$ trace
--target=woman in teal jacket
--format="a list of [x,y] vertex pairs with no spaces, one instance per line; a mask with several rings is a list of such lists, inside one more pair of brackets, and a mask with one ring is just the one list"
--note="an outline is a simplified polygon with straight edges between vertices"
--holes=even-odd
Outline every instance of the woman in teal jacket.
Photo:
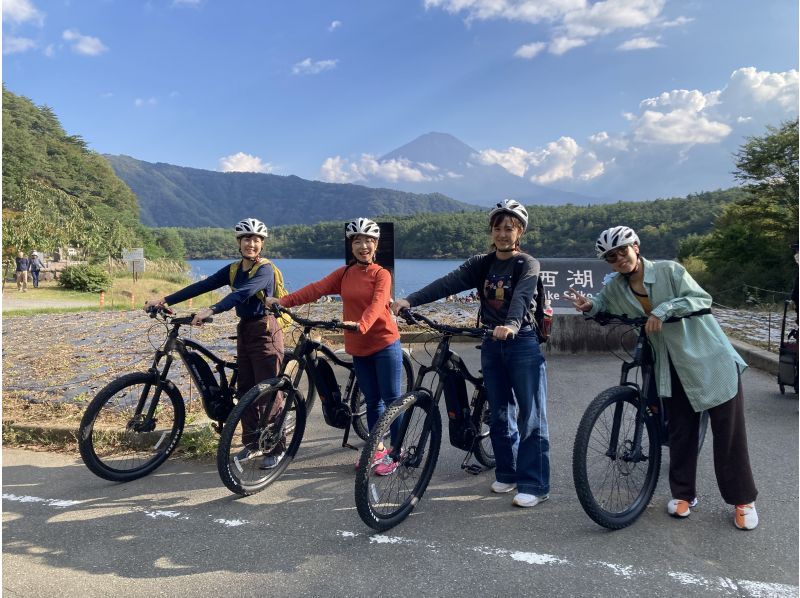
[[686,518],[697,503],[696,485],[697,452],[700,411],[708,411],[712,428],[715,472],[723,500],[735,506],[734,524],[740,529],[753,529],[759,523],[754,503],[757,493],[750,466],[745,427],[741,374],[747,366],[731,345],[715,318],[710,314],[684,319],[664,326],[663,322],[671,316],[683,316],[711,307],[712,299],[680,264],[672,261],[651,262],[639,255],[639,238],[633,230],[622,225],[602,231],[596,246],[598,257],[607,261],[614,270],[604,288],[591,300],[576,292],[573,299],[576,309],[590,316],[600,311],[633,316],[649,316],[645,327],[655,358],[656,385],[660,397],[669,397],[669,436],[670,458],[669,478],[672,497],[667,506],[668,514]]

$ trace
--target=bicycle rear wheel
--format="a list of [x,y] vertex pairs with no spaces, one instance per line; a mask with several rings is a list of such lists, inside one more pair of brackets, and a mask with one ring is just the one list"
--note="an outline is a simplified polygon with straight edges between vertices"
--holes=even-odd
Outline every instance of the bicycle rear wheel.
[[[420,500],[429,483],[438,458],[441,442],[441,416],[428,391],[420,390],[402,396],[381,416],[363,450],[355,480],[355,499],[358,512],[365,524],[379,531],[390,529],[404,520]],[[378,475],[372,464],[372,457],[381,441],[387,448],[392,447],[389,454],[395,469],[386,475]],[[391,444],[390,427],[395,422],[401,423],[397,447]]]
[[478,435],[475,441],[474,453],[477,461],[487,468],[491,468],[495,467],[496,463],[490,436],[491,413],[485,390],[485,388],[479,395],[473,407],[473,421],[475,422]]
[[[353,429],[362,440],[367,440],[369,433],[365,398],[359,387],[357,382],[355,382],[351,391],[350,406],[352,417],[352,423]],[[414,381],[414,372],[413,363],[409,354],[407,351],[402,351],[401,388],[401,393],[411,392]]]
[[[634,388],[619,386],[605,390],[591,402],[582,418],[576,435],[573,452],[573,478],[579,500],[586,513],[598,524],[609,529],[621,529],[633,523],[646,508],[656,487],[661,465],[661,446],[657,422],[653,417],[642,418],[638,408],[639,396]],[[618,423],[616,443],[613,437],[616,429]],[[641,439],[636,442],[637,433]]]
[[[217,458],[218,472],[225,486],[235,493],[245,496],[260,492],[282,474],[296,455],[304,433],[306,421],[306,404],[302,395],[291,388],[279,392],[278,386],[284,378],[276,378],[257,385],[242,397],[224,424],[218,447]],[[278,461],[270,463],[268,457],[273,457]],[[283,394],[283,408],[278,402]]]
[[152,373],[140,372],[125,375],[113,381],[99,391],[87,408],[82,418],[78,434],[80,454],[87,467],[101,478],[117,482],[126,482],[145,476],[160,466],[174,450],[182,434],[185,417],[185,406],[179,390],[169,380],[164,384],[152,417],[147,417],[154,401],[156,378]]

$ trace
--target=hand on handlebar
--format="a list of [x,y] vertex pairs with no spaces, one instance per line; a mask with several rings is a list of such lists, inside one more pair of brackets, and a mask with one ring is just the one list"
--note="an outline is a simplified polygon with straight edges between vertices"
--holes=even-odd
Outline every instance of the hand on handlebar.
[[191,325],[196,326],[202,326],[205,320],[209,319],[215,313],[209,308],[203,308],[194,314]]
[[276,304],[280,307],[279,299],[274,297],[269,296],[264,298],[264,300],[265,304],[268,309],[273,309]]
[[395,315],[399,314],[401,310],[405,309],[409,309],[411,307],[409,302],[405,299],[398,299],[391,303],[390,308]]
[[495,340],[512,340],[515,335],[514,331],[510,327],[504,326],[497,326],[493,329],[492,336]]
[[154,311],[163,308],[165,305],[165,301],[163,297],[159,299],[152,299],[145,301],[144,307],[144,311],[148,313],[152,313]]
[[359,332],[359,327],[357,322],[351,321],[344,321],[340,324],[343,329]]
[[582,312],[587,312],[591,310],[593,305],[591,301],[584,295],[572,287],[569,287],[569,292],[572,292],[572,297],[566,291],[562,294],[566,297],[571,300],[576,310]]
[[652,315],[650,315],[645,325],[645,333],[650,334],[659,332],[662,330],[663,322],[658,318]]

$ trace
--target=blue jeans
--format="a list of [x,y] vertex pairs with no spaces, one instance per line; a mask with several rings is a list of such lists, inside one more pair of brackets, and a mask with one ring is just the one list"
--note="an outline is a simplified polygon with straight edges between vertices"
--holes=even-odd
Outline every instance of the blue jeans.
[[538,340],[534,331],[522,331],[513,340],[505,341],[484,340],[481,349],[481,361],[486,389],[491,411],[490,436],[496,459],[496,480],[503,483],[515,483],[519,492],[539,496],[550,493],[549,437],[546,415],[546,398],[547,388],[545,360],[540,350]]
[[[368,356],[353,356],[353,363],[358,384],[364,395],[367,409],[367,420],[370,431],[388,406],[401,394],[402,353],[399,339],[393,343],[373,354]],[[397,426],[393,425],[392,432],[395,436]],[[395,423],[399,425],[399,420]]]
[[39,275],[40,271],[38,270],[31,270],[31,275],[34,288],[38,288],[39,284]]

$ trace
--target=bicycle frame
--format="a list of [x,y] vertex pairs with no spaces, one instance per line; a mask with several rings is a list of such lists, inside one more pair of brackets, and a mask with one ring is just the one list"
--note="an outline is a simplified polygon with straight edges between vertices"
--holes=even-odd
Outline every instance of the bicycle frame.
[[[141,420],[142,409],[151,389],[150,383],[144,386],[135,411],[135,421],[130,424],[133,429],[138,432],[148,431],[147,426],[154,426],[153,420],[164,386],[168,381],[168,373],[175,358],[173,354],[177,352],[190,374],[191,382],[200,390],[200,385],[188,363],[187,356],[189,350],[197,351],[212,361],[216,367],[224,396],[232,398],[231,393],[235,387],[238,371],[238,363],[224,360],[199,343],[191,339],[184,339],[179,336],[179,329],[182,324],[173,322],[173,326],[169,331],[166,340],[163,345],[156,350],[152,365],[148,370],[156,379],[156,388],[145,418]],[[232,370],[230,382],[225,374],[225,368]],[[201,391],[201,399],[205,408],[206,398]],[[159,369],[162,359],[165,360],[163,367]]]

